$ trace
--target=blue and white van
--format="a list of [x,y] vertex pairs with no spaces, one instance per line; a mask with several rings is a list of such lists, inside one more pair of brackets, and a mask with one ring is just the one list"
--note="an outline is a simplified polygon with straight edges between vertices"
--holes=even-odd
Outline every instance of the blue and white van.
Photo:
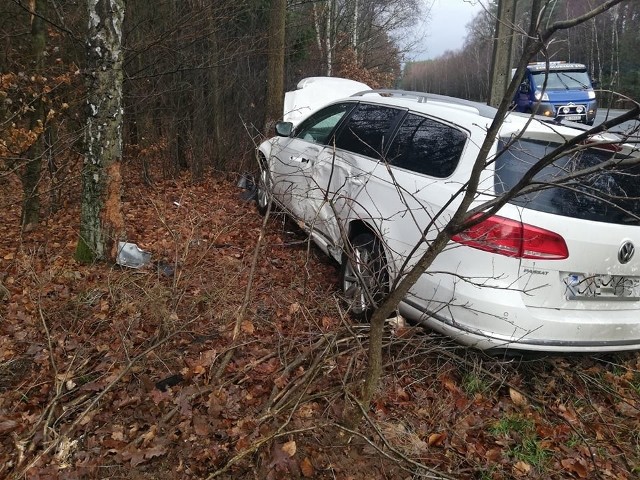
[[[561,62],[550,62],[547,69],[547,62],[537,62],[528,65],[525,76],[521,85],[514,97],[514,107],[516,111],[527,113],[533,113],[553,118],[574,121],[592,125],[595,119],[597,108],[596,97],[586,66],[582,64]],[[511,73],[515,73],[515,68]]]

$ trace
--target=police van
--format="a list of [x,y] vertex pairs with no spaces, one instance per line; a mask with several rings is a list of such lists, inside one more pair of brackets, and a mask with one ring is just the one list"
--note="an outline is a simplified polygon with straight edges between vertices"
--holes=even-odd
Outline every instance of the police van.
[[[532,113],[560,120],[568,120],[592,125],[595,119],[597,108],[596,96],[585,64],[559,62],[537,62],[528,65],[524,79],[514,97],[514,109],[519,112]],[[514,68],[512,75],[516,72]]]

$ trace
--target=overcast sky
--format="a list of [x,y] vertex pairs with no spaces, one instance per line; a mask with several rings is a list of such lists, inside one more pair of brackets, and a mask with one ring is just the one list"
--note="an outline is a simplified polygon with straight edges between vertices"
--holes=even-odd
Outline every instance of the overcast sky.
[[439,56],[447,50],[457,50],[462,47],[466,34],[466,25],[482,8],[477,0],[435,0],[431,12],[430,18],[425,28],[426,32],[425,38],[415,50],[413,60],[420,60],[431,59]]

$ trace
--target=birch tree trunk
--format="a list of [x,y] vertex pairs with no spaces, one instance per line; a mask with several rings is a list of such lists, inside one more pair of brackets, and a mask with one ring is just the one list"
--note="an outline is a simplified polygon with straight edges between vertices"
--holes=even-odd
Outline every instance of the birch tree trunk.
[[123,122],[122,95],[123,76],[122,27],[124,16],[124,0],[87,0],[89,27],[87,42],[87,70],[88,88],[84,167],[82,174],[82,198],[80,236],[76,250],[76,259],[82,262],[89,262],[111,258],[115,259],[117,252],[117,241],[124,234],[124,222],[121,209],[121,192],[122,126]]
[[326,27],[325,50],[326,48],[326,76],[332,76],[333,72],[333,47],[334,45],[332,40],[333,38],[333,17],[335,8],[335,4],[334,0],[329,0],[327,8]]

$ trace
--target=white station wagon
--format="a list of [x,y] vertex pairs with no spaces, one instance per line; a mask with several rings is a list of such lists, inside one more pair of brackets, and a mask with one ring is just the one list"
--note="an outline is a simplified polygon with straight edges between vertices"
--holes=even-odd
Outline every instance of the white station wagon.
[[[399,305],[401,315],[447,335],[461,343],[483,349],[570,352],[601,352],[640,349],[640,256],[633,253],[640,242],[640,166],[620,167],[614,170],[598,170],[597,166],[608,159],[627,159],[639,155],[631,145],[605,145],[607,137],[597,137],[590,146],[557,159],[533,178],[542,189],[515,198],[487,220],[454,237]],[[409,270],[456,209],[496,109],[459,99],[406,91],[375,91],[360,83],[343,79],[316,77],[302,80],[295,91],[286,94],[284,121],[276,125],[277,136],[262,143],[257,150],[262,167],[258,190],[258,210],[266,211],[270,199],[300,223],[321,249],[341,264],[342,286],[352,314],[365,315],[390,287]],[[540,157],[584,130],[514,113],[505,120],[483,172],[475,206],[508,192]],[[558,187],[548,185],[553,179],[591,166],[591,174]]]

